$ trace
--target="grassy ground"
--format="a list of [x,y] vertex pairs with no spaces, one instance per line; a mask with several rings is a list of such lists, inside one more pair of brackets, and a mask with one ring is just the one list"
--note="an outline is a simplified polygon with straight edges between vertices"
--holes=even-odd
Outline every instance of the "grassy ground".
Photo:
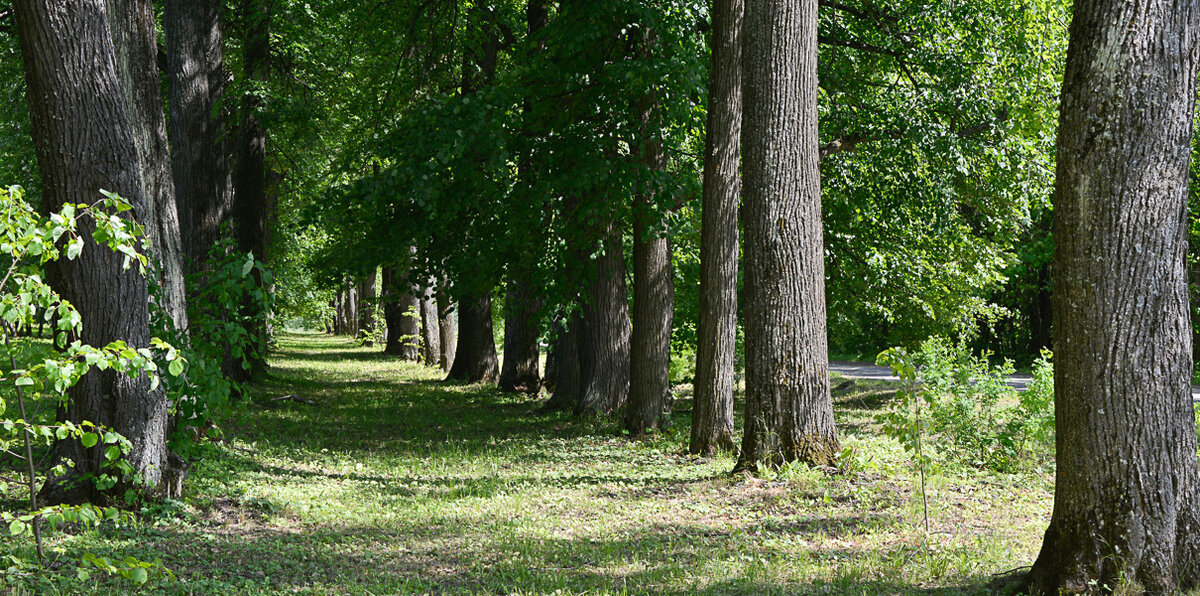
[[[835,403],[843,444],[855,448],[842,474],[832,475],[796,466],[764,478],[730,478],[733,456],[699,459],[685,455],[691,403],[684,395],[675,403],[673,428],[653,441],[629,442],[609,423],[538,413],[538,399],[502,394],[490,387],[445,385],[436,371],[353,346],[348,340],[314,335],[282,336],[269,378],[255,387],[254,402],[222,426],[227,440],[193,468],[184,499],[159,506],[138,529],[111,529],[53,536],[51,550],[64,560],[88,551],[115,556],[160,557],[179,579],[148,588],[169,593],[474,593],[953,594],[986,592],[993,575],[1031,563],[1050,515],[1052,479],[1050,471],[997,475],[945,466],[928,478],[929,534],[924,531],[917,478],[901,449],[879,434],[872,419],[892,395],[885,385],[835,380]],[[112,584],[58,584],[60,591],[112,591]],[[28,548],[0,538],[0,556]],[[315,403],[268,400],[291,394]]]

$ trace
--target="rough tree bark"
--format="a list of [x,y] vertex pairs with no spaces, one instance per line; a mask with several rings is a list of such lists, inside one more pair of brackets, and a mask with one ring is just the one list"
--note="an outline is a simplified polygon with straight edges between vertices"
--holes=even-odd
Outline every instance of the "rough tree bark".
[[[632,437],[642,436],[648,431],[662,426],[671,400],[670,374],[670,345],[674,305],[674,282],[669,243],[665,232],[658,229],[661,220],[653,206],[654,196],[643,190],[634,199],[633,275],[634,289],[632,323],[629,401],[625,408],[624,425]],[[639,101],[637,107],[642,147],[642,159],[649,170],[656,172],[666,170],[666,158],[659,138],[658,98],[649,96]],[[645,42],[647,55],[653,44],[653,36],[649,33]]]
[[439,321],[439,342],[441,350],[440,365],[443,371],[448,372],[453,361],[457,346],[458,332],[458,326],[456,309],[445,289],[448,281],[443,277],[436,290],[436,297]]
[[[124,87],[119,71],[117,51],[109,28],[108,5],[104,0],[21,0],[14,3],[26,77],[32,130],[43,186],[43,208],[56,209],[64,203],[97,200],[100,188],[117,192],[135,207],[129,216],[143,221],[147,214],[143,164],[135,132],[146,124],[131,122],[133,93]],[[48,269],[48,279],[54,288],[77,308],[84,322],[81,340],[94,346],[121,339],[136,347],[149,345],[148,284],[135,268],[123,269],[124,256],[89,243],[77,260],[56,262]],[[168,464],[166,437],[169,405],[161,388],[152,391],[147,377],[130,378],[113,372],[93,370],[68,391],[71,401],[62,415],[76,422],[88,420],[111,427],[131,440],[133,449],[126,459],[142,477],[143,489],[156,493]],[[78,441],[66,440],[56,444],[56,456],[74,460],[73,476],[99,472],[104,459],[102,444],[85,450]],[[42,491],[48,502],[76,502],[97,497],[85,482],[68,491],[65,484],[51,479]],[[80,234],[89,239],[92,225],[84,219]],[[153,63],[140,66],[152,70]]]
[[112,0],[109,4],[110,29],[116,51],[118,71],[127,94],[133,134],[141,160],[146,210],[144,223],[151,254],[159,261],[157,306],[162,307],[176,329],[186,331],[188,323],[184,282],[184,255],[166,129],[157,64],[157,48],[153,4],[148,0]]
[[506,294],[503,368],[499,378],[499,388],[505,391],[515,392],[536,393],[540,390],[539,360],[540,354],[538,342],[540,333],[536,315],[540,309],[540,301],[528,280],[523,275],[519,274],[509,281]]
[[440,336],[440,326],[433,278],[429,279],[427,286],[421,289],[420,307],[421,311],[421,359],[428,366],[439,366],[441,357]]
[[735,353],[737,314],[738,230],[737,211],[740,182],[738,173],[742,107],[741,35],[743,0],[714,0],[712,56],[702,203],[700,295],[698,338],[691,435],[689,452],[709,456],[719,449],[736,450],[734,423]]
[[387,329],[384,353],[398,356],[406,360],[416,360],[420,357],[417,345],[420,330],[418,321],[409,315],[410,309],[420,306],[407,281],[407,277],[392,267],[384,267],[382,297],[384,307],[384,316]]
[[[540,335],[538,315],[541,309],[542,301],[539,289],[531,280],[531,269],[537,251],[531,248],[521,252],[512,266],[506,293],[503,365],[498,385],[501,390],[515,392],[536,393],[540,391],[539,359],[540,355],[538,340]],[[548,3],[544,0],[530,0],[526,6],[526,19],[529,36],[534,36],[549,23]],[[524,149],[518,167],[518,183],[527,189],[532,189],[535,158],[531,150]],[[533,102],[527,96],[521,109],[527,122],[533,118]],[[537,226],[531,236],[539,237],[545,234],[545,226]],[[540,47],[532,51],[540,51]]]
[[745,326],[746,362],[746,415],[742,449],[736,470],[754,470],[763,460],[775,465],[795,460],[817,465],[833,465],[839,449],[834,423],[828,373],[822,227],[817,132],[817,0],[770,0],[746,4],[743,53],[745,114],[742,147],[743,154],[746,285]]
[[[267,173],[266,156],[267,130],[261,118],[264,104],[260,93],[250,92],[242,97],[242,114],[235,181],[234,216],[239,251],[252,252],[256,258],[266,263]],[[270,59],[269,29],[271,14],[268,0],[244,0],[242,7],[245,32],[243,63],[245,79],[255,85],[265,85],[269,77]],[[259,312],[257,305],[249,303],[243,306],[244,313],[251,322],[247,330],[258,345],[267,346],[267,312]],[[265,350],[254,352],[249,373],[254,373],[266,368]],[[357,312],[353,312],[349,320],[352,335],[358,336]],[[252,273],[255,285],[262,286],[260,272],[256,269]],[[351,304],[357,310],[357,301]]]
[[557,325],[555,342],[553,348],[553,357],[555,361],[553,381],[554,390],[544,409],[555,411],[579,411],[582,395],[582,385],[579,348],[579,329],[583,323],[577,312],[565,322],[560,321]]
[[500,375],[493,332],[491,298],[490,293],[482,296],[465,296],[459,300],[459,335],[452,365],[446,379],[471,383],[495,383]]
[[597,276],[590,283],[588,300],[582,306],[582,321],[579,327],[579,352],[581,385],[580,405],[576,413],[583,416],[608,415],[623,406],[628,394],[630,382],[630,342],[631,330],[621,232],[615,224],[610,222],[604,236],[602,254],[597,260]]
[[359,285],[359,329],[365,346],[373,346],[375,331],[375,318],[377,306],[377,270],[372,270]]
[[169,134],[171,141],[172,172],[176,188],[177,211],[181,222],[182,240],[190,271],[203,270],[211,247],[219,238],[221,224],[228,218],[232,203],[231,172],[224,113],[221,102],[227,76],[223,64],[221,4],[220,0],[167,0],[163,13],[168,71]]
[[1060,110],[1054,224],[1053,296],[1057,456],[1054,510],[1039,557],[1026,578],[1026,589],[1046,594],[1095,592],[1097,585],[1115,588],[1121,580],[1135,580],[1149,593],[1174,593],[1195,587],[1200,579],[1200,508],[1196,434],[1190,387],[1192,369],[1186,271],[1188,174],[1200,47],[1200,2],[1080,0],[1075,3]]

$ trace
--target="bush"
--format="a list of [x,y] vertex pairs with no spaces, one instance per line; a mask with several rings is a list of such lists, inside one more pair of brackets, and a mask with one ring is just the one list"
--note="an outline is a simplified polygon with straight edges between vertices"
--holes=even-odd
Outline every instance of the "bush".
[[[916,434],[928,431],[934,435],[934,443],[945,448],[950,456],[966,465],[1007,472],[1020,467],[1035,450],[1052,445],[1054,440],[1053,371],[1050,351],[1044,350],[1034,365],[1033,379],[1026,390],[1019,392],[1007,383],[1014,371],[1011,359],[994,366],[989,362],[990,352],[970,353],[962,342],[954,343],[941,338],[932,338],[923,343],[919,353],[911,358],[902,350],[894,348],[881,354],[878,362],[891,366],[894,372],[904,378],[906,365],[916,382],[900,396],[893,410],[879,417],[886,431],[908,447],[916,441]],[[914,400],[919,400],[928,411],[928,422],[909,419],[909,410],[914,408]]]

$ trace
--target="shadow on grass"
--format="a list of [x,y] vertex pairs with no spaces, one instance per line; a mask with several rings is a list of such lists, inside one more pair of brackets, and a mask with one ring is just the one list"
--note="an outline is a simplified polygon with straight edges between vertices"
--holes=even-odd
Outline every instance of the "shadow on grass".
[[[749,544],[739,537],[688,524],[656,524],[614,537],[576,536],[557,538],[531,537],[514,524],[499,520],[469,526],[451,518],[434,518],[385,530],[373,527],[315,528],[302,533],[255,525],[220,529],[198,541],[193,533],[170,528],[129,535],[140,552],[96,550],[99,555],[159,556],[179,575],[183,589],[197,593],[217,590],[406,593],[594,593],[618,592],[668,594],[891,594],[942,596],[989,593],[990,575],[975,573],[958,578],[958,585],[928,589],[898,580],[911,558],[923,556],[920,547],[908,545],[850,548],[832,544],[818,536],[812,548],[800,557],[784,558],[767,545],[771,540],[787,537],[795,528],[757,530],[761,539]],[[837,563],[850,560],[875,560],[881,568],[837,567]],[[779,578],[772,570],[784,565],[796,579]]]

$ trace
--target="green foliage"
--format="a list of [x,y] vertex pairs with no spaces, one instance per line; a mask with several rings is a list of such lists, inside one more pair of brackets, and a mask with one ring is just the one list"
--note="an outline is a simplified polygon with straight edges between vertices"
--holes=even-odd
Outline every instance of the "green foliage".
[[[126,269],[135,263],[144,274],[148,259],[136,249],[141,230],[135,222],[120,215],[132,207],[117,195],[103,191],[104,198],[93,204],[67,204],[47,217],[39,216],[24,200],[20,187],[0,188],[0,252],[9,262],[0,284],[0,331],[8,362],[2,379],[14,389],[18,407],[13,413],[0,398],[0,452],[11,454],[22,446],[31,509],[29,513],[0,512],[0,518],[12,536],[33,537],[40,558],[42,554],[42,528],[53,532],[64,523],[96,524],[104,521],[129,522],[116,508],[102,509],[89,505],[36,508],[35,488],[37,471],[32,458],[33,444],[50,445],[56,441],[79,441],[84,448],[102,448],[103,460],[98,471],[76,475],[69,482],[92,482],[98,491],[110,491],[124,481],[126,503],[135,500],[142,480],[125,457],[134,449],[129,440],[110,428],[90,421],[41,423],[27,417],[26,400],[50,396],[61,406],[67,406],[67,390],[92,369],[111,370],[133,377],[148,375],[153,389],[159,385],[158,361],[164,362],[173,376],[180,373],[183,359],[171,345],[155,337],[147,347],[135,347],[119,340],[98,348],[73,340],[62,351],[46,352],[40,360],[17,365],[21,344],[32,340],[15,336],[18,328],[30,329],[39,319],[54,322],[54,335],[79,336],[83,322],[77,310],[42,280],[41,271],[47,263],[60,259],[75,260],[87,246],[79,230],[80,221],[87,217],[94,224],[90,240],[124,256]],[[151,570],[162,573],[162,563],[144,564],[136,559],[117,565],[96,566],[96,559],[86,554],[82,562],[140,583],[146,582]],[[66,476],[75,462],[63,461],[48,472],[55,476]],[[10,555],[9,567],[20,568],[33,564]]]
[[[229,376],[228,363],[248,371],[256,358],[265,358],[269,347],[268,339],[261,331],[265,326],[264,317],[272,310],[272,294],[266,289],[273,279],[265,265],[251,254],[238,252],[228,233],[209,250],[207,269],[187,276],[189,328],[186,335],[172,327],[170,318],[160,310],[153,319],[157,332],[170,336],[180,347],[181,356],[172,367],[172,378],[165,384],[177,423],[172,432],[171,448],[185,458],[195,450],[200,433],[219,433],[214,422],[227,412],[233,398],[243,393],[244,387],[240,379]],[[187,369],[184,375],[181,361],[186,361]]]
[[[1053,371],[1050,351],[1044,350],[1035,364],[1033,378],[1027,390],[1019,392],[1007,384],[1014,368],[1010,359],[994,367],[989,361],[989,352],[972,355],[962,342],[953,343],[941,338],[931,338],[922,344],[920,353],[912,357],[899,347],[880,354],[879,363],[890,367],[908,386],[901,392],[893,410],[880,415],[879,420],[888,434],[899,440],[906,450],[914,451],[920,436],[934,433],[951,458],[970,466],[999,471],[1011,471],[1026,463],[1036,451],[1044,455],[1054,440]],[[921,420],[919,414],[921,406],[928,410],[928,421]],[[906,414],[910,407],[919,413],[913,419]]]

